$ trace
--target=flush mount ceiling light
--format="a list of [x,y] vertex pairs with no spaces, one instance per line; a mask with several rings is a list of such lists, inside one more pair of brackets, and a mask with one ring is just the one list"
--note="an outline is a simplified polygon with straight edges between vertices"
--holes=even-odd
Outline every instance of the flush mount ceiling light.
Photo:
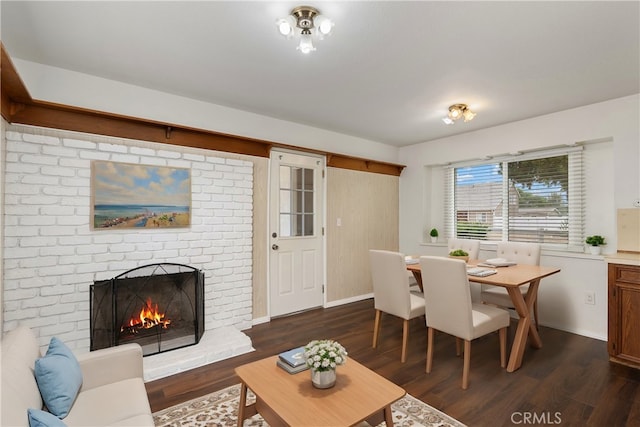
[[330,34],[334,25],[332,21],[326,17],[320,14],[319,10],[309,6],[300,6],[293,9],[289,16],[277,20],[276,23],[280,34],[288,38],[299,37],[298,50],[305,54],[316,50],[313,44],[313,38],[321,40],[326,36]]
[[442,119],[445,124],[449,125],[454,123],[461,118],[464,118],[464,122],[470,121],[475,117],[476,113],[470,110],[466,104],[455,104],[449,107],[448,116]]

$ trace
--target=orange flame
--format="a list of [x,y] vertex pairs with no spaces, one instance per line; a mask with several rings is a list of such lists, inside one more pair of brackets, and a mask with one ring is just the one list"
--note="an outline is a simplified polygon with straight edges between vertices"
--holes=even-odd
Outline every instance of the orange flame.
[[165,329],[171,324],[171,320],[165,320],[165,314],[160,312],[158,308],[158,304],[153,304],[150,297],[148,298],[145,306],[140,311],[138,317],[132,317],[121,329],[121,333],[126,329],[132,330],[133,329],[148,329],[156,326],[160,326]]

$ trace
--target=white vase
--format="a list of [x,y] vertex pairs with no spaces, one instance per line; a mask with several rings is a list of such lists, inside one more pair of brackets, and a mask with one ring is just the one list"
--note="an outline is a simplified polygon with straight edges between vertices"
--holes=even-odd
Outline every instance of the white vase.
[[599,246],[589,246],[590,252],[593,255],[600,255],[601,251],[601,247]]
[[335,369],[331,369],[326,371],[317,371],[311,368],[311,378],[313,386],[317,388],[322,389],[330,388],[334,386],[336,381],[336,373]]
[[436,237],[433,237],[432,235],[431,239],[431,243],[437,243],[438,239],[437,235]]

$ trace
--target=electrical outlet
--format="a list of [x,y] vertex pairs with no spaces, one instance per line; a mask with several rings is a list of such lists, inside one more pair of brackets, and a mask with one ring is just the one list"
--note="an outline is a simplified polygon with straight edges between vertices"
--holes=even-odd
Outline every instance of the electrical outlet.
[[595,292],[593,291],[585,291],[584,296],[584,303],[587,304],[591,305],[595,305]]

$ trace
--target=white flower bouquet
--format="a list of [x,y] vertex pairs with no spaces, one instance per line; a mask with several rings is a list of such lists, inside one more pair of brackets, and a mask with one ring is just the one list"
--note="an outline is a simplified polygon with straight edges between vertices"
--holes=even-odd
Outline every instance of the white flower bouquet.
[[344,347],[337,342],[332,340],[315,340],[308,343],[305,347],[304,356],[307,366],[313,370],[321,372],[331,370],[335,370],[337,365],[340,365],[345,363],[348,354]]

